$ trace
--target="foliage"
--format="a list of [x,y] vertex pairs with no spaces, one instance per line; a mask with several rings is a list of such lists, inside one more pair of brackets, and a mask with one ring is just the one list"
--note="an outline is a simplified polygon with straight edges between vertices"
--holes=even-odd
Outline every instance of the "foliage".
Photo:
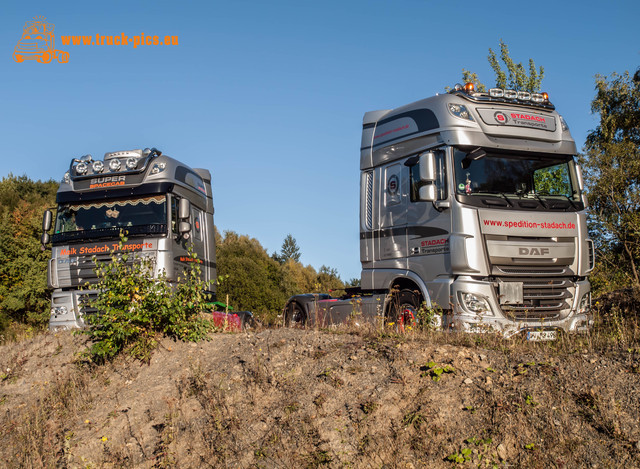
[[227,231],[217,241],[217,263],[218,275],[228,275],[228,279],[218,288],[217,295],[223,302],[229,294],[229,301],[236,310],[249,310],[260,315],[264,321],[272,319],[284,305],[286,300],[286,295],[282,288],[283,282],[283,270],[279,263],[269,256],[258,240],[245,235],[239,235],[232,231]]
[[589,222],[590,235],[596,246],[599,263],[593,277],[594,287],[598,290],[608,290],[631,285],[640,287],[640,68],[633,78],[627,71],[621,75],[614,73],[609,77],[596,76],[596,95],[592,102],[592,112],[599,114],[600,121],[596,129],[589,133],[585,146],[586,154],[581,158],[591,207]]
[[[134,253],[118,255],[114,251],[110,262],[96,263],[96,272],[100,282],[90,287],[98,290],[97,298],[90,304],[99,312],[85,317],[91,328],[81,331],[91,337],[92,343],[86,354],[94,363],[102,363],[113,358],[123,351],[127,351],[135,358],[148,362],[160,336],[165,335],[176,339],[195,342],[205,339],[213,327],[212,322],[200,315],[207,309],[207,283],[202,280],[199,262],[190,263],[180,276],[176,285],[169,285],[163,272],[154,277],[154,263],[149,257],[136,257]],[[189,256],[197,260],[197,255],[189,248]],[[127,238],[121,234],[120,249]]]
[[[292,256],[282,261],[279,255],[269,256],[266,250],[256,239],[230,231],[225,231],[224,236],[216,235],[218,274],[228,277],[223,284],[218,285],[218,298],[223,302],[229,294],[229,301],[236,310],[249,310],[257,314],[263,322],[274,322],[288,298],[295,294],[314,292],[325,292],[342,289],[344,285],[335,268],[323,266],[317,271],[310,265],[304,266]],[[296,241],[291,236],[292,246]]]
[[[537,69],[534,60],[530,58],[528,62],[528,73],[522,62],[515,63],[511,57],[509,51],[508,46],[500,38],[500,59],[490,47],[489,49],[488,62],[495,74],[495,87],[513,89],[519,91],[538,92],[541,88],[541,83],[544,76],[544,67]],[[476,84],[476,89],[481,92],[485,92],[487,88],[479,79],[477,74],[463,68],[462,73],[463,82],[471,82]],[[500,60],[507,69],[503,70]]]
[[53,181],[33,181],[26,177],[9,175],[0,181],[0,332],[12,321],[43,327],[47,324],[50,299],[47,287],[47,263],[50,256],[50,249],[42,251],[40,243],[42,216],[44,210],[54,205],[58,184]]
[[440,327],[442,323],[443,309],[438,305],[434,303],[430,306],[427,306],[426,302],[423,302],[416,313],[417,327],[422,330],[436,330]]
[[288,234],[284,240],[282,246],[280,254],[278,257],[281,264],[291,259],[296,262],[299,262],[301,255],[299,247],[295,239],[291,234]]

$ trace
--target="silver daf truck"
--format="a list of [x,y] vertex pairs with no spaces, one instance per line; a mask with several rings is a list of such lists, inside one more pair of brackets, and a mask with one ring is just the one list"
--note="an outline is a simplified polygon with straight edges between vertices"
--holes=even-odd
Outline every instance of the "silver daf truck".
[[594,266],[594,247],[587,234],[582,174],[575,160],[576,147],[565,121],[556,111],[546,93],[531,93],[495,88],[486,93],[475,92],[473,84],[457,85],[448,93],[429,98],[392,110],[372,111],[364,114],[360,160],[360,230],[361,286],[340,298],[305,294],[291,297],[284,309],[285,324],[324,324],[343,320],[354,315],[370,316],[383,315],[385,320],[399,325],[415,319],[419,305],[443,308],[442,327],[465,331],[500,331],[506,338],[520,333],[533,340],[554,339],[559,329],[568,332],[586,331],[591,323],[589,274]]
[[[205,282],[216,279],[216,256],[214,235],[213,206],[210,171],[203,169],[194,169],[153,149],[110,152],[101,160],[88,155],[73,159],[57,193],[57,211],[54,221],[52,211],[46,211],[43,218],[43,245],[52,242],[52,256],[49,263],[48,278],[49,287],[53,289],[49,329],[81,328],[85,326],[84,315],[94,313],[87,302],[98,293],[83,286],[97,281],[94,261],[110,261],[113,252],[135,253],[126,262],[133,263],[135,257],[146,257],[152,260],[156,274],[165,271],[168,282],[175,282],[188,263],[199,262]],[[120,230],[126,231],[128,240],[120,247]],[[192,244],[197,257],[190,256],[187,247]],[[211,282],[211,293],[215,296],[215,283]]]

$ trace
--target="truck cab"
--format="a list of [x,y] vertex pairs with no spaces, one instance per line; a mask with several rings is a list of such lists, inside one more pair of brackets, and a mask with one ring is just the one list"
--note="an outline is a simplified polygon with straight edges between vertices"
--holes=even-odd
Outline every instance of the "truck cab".
[[[404,320],[423,304],[444,309],[443,327],[472,332],[496,331],[507,337],[521,333],[531,338],[553,338],[559,329],[567,332],[586,331],[591,323],[589,274],[594,266],[594,245],[588,238],[581,171],[575,160],[576,148],[567,125],[545,93],[532,93],[494,88],[487,93],[476,92],[472,83],[393,110],[367,112],[364,117],[360,158],[360,241],[362,309],[372,315],[380,313],[380,301],[388,321]],[[341,305],[330,306],[337,312]],[[309,315],[318,315],[315,309]]]
[[[98,294],[90,288],[98,280],[95,271],[96,262],[109,262],[113,253],[132,253],[126,262],[134,262],[136,258],[145,257],[154,264],[154,275],[165,274],[168,282],[176,282],[180,274],[189,263],[199,262],[204,281],[210,282],[210,295],[215,296],[216,260],[213,214],[214,214],[210,171],[203,169],[193,169],[153,148],[142,150],[131,150],[105,153],[103,160],[95,159],[90,155],[72,159],[69,169],[65,174],[56,196],[57,207],[55,219],[50,211],[45,212],[43,224],[43,245],[51,241],[52,253],[48,268],[48,282],[53,291],[49,328],[53,330],[86,327],[85,316],[96,312],[89,306],[89,300]],[[120,234],[126,232],[127,241],[120,244]],[[190,245],[196,256],[191,256],[188,249]]]

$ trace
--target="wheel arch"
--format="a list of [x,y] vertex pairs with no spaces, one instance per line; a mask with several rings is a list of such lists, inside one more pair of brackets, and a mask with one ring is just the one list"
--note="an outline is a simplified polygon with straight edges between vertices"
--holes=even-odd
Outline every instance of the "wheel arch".
[[399,291],[408,290],[416,292],[419,297],[419,303],[426,302],[427,307],[431,307],[431,299],[424,281],[414,273],[409,271],[403,274],[395,276],[388,286],[389,292],[393,291],[395,288]]

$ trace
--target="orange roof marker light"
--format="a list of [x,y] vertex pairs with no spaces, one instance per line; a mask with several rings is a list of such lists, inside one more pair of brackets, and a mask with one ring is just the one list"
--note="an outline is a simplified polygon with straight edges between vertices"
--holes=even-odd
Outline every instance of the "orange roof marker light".
[[467,93],[471,93],[475,91],[475,87],[474,83],[470,82],[469,82],[464,85],[464,89]]

